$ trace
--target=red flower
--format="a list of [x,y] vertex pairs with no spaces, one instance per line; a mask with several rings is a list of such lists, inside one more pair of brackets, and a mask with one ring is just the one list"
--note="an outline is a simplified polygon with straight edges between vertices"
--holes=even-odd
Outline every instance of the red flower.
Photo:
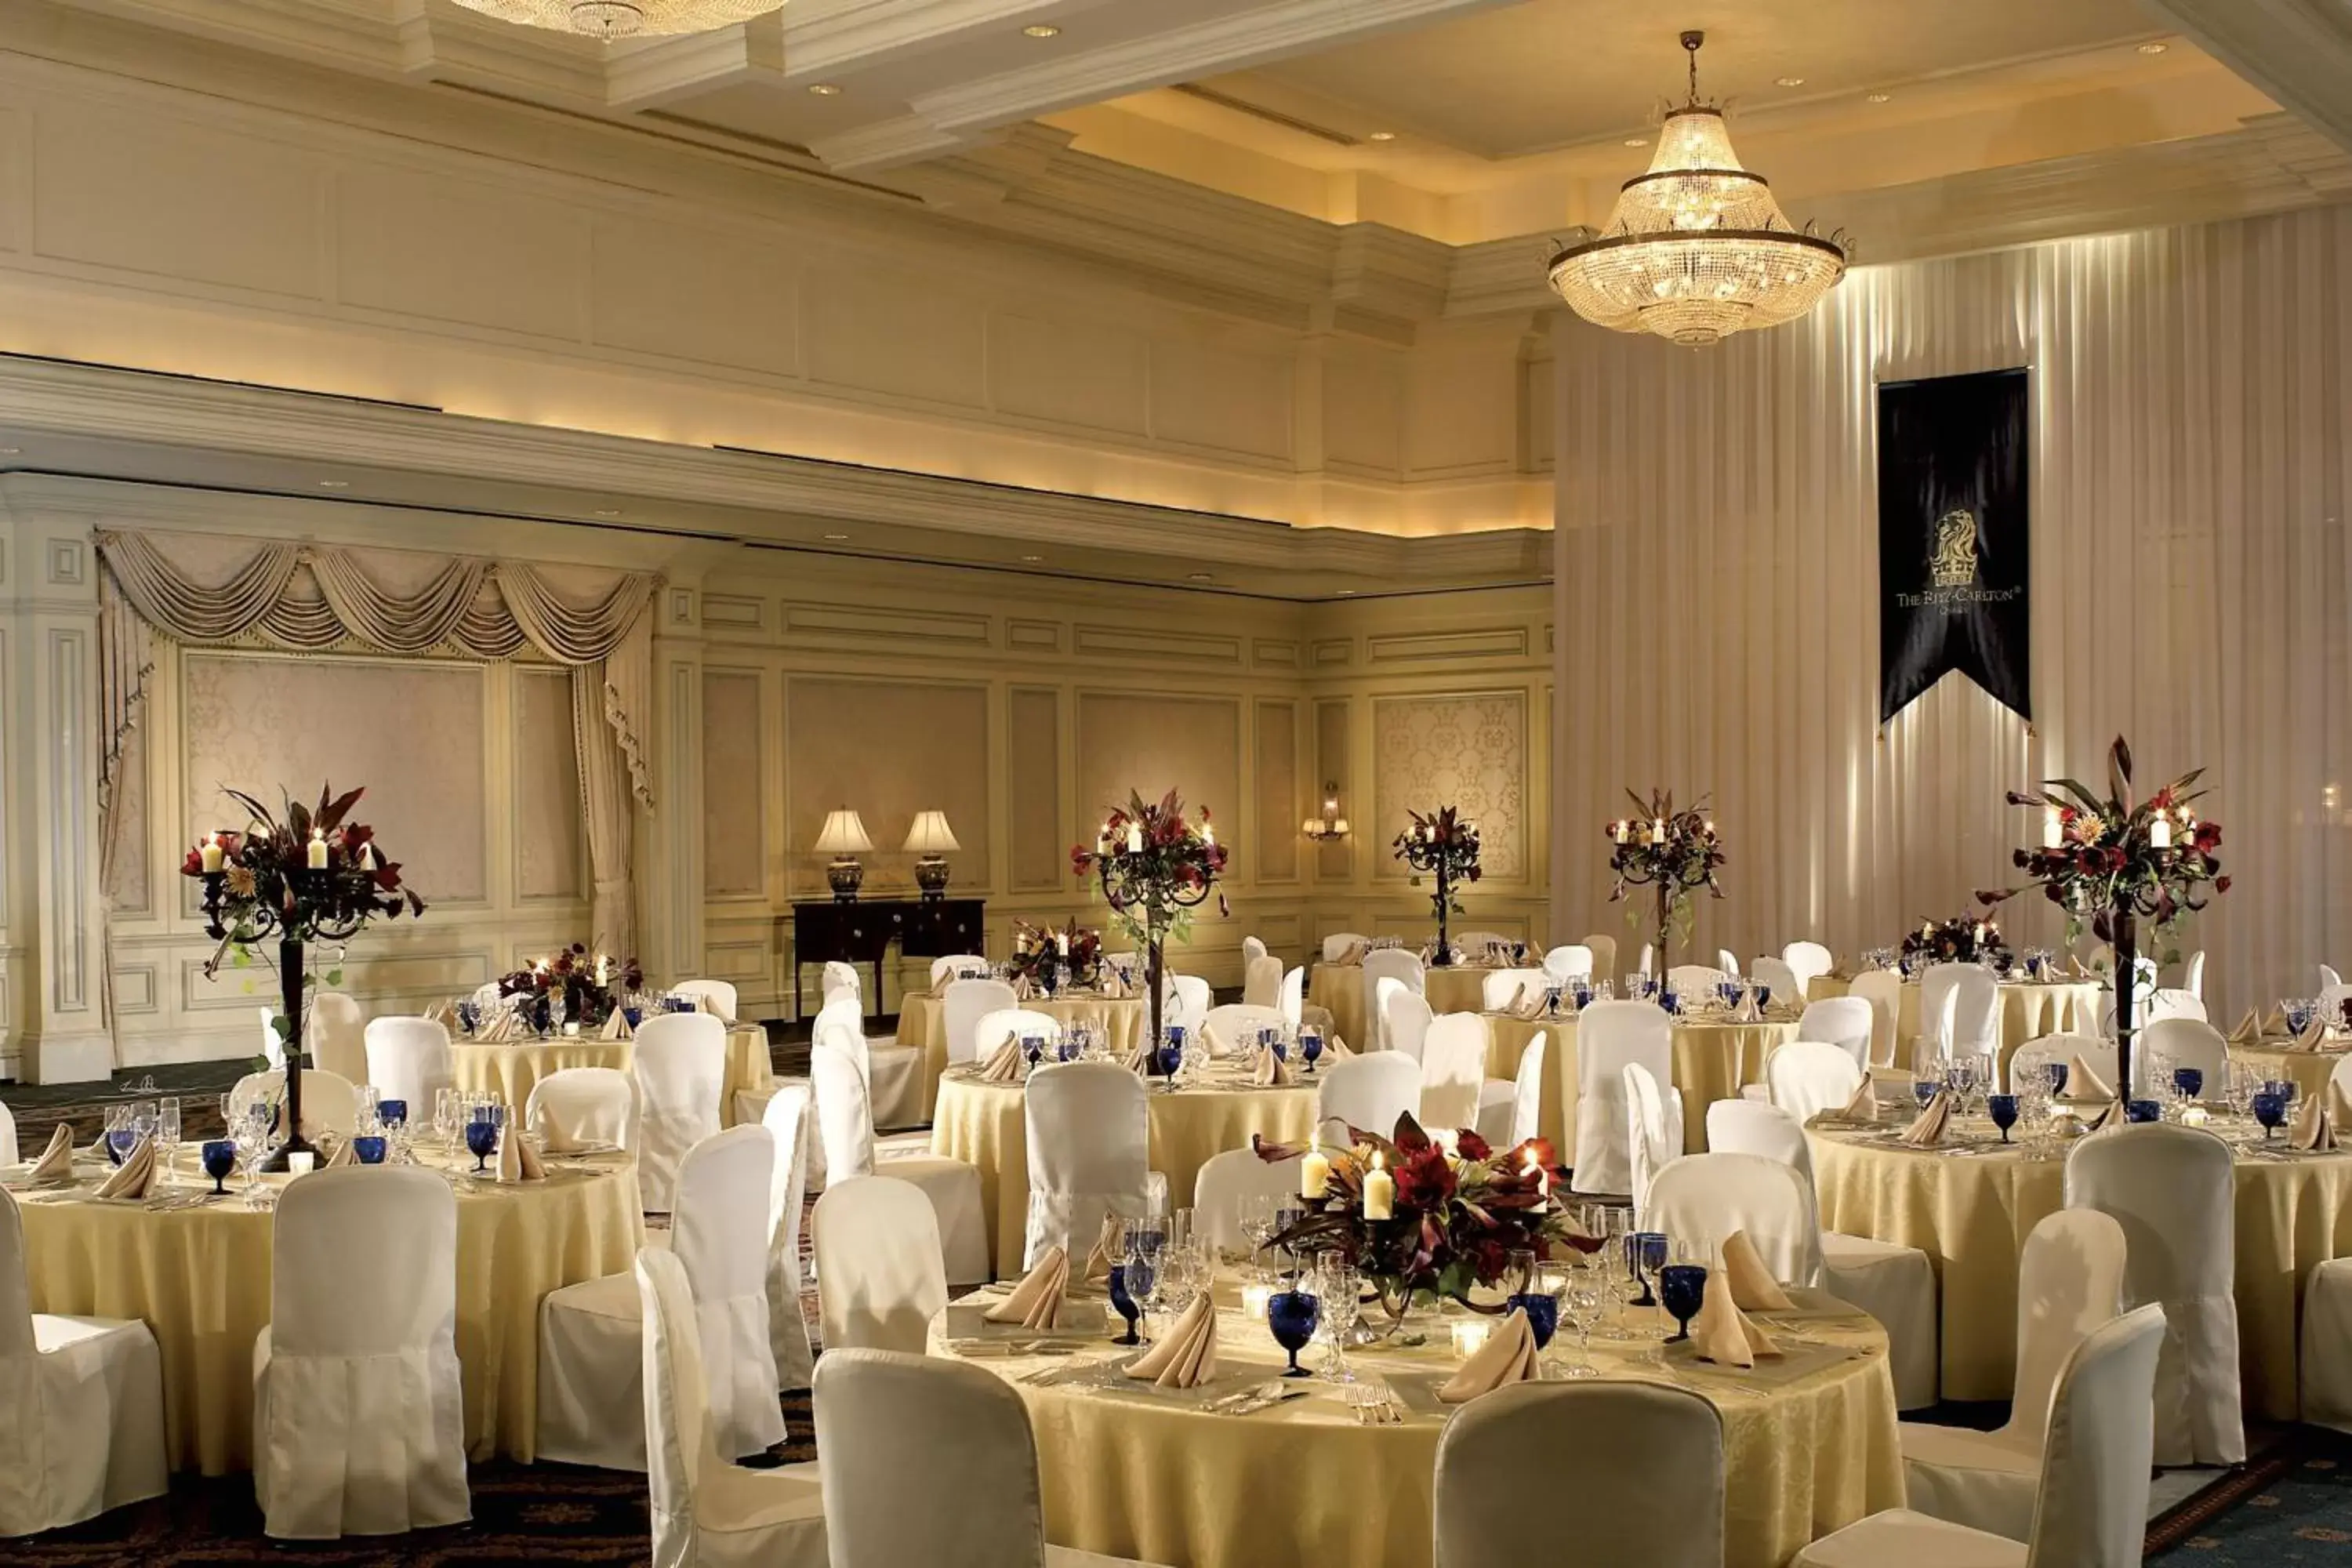
[[2222,875],[2214,881],[2214,889],[2216,893],[2226,893],[2230,889],[2231,879],[2228,875]]
[[2200,822],[2192,837],[2192,845],[2197,850],[2210,855],[2211,851],[2219,847],[2221,841],[2221,829],[2219,824],[2211,822]]
[[1399,1203],[1426,1212],[1437,1210],[1452,1198],[1458,1186],[1454,1173],[1443,1150],[1433,1143],[1426,1143],[1417,1152],[1403,1160],[1393,1173]]
[[1474,1131],[1465,1129],[1458,1133],[1457,1152],[1464,1160],[1473,1162],[1485,1162],[1492,1157],[1493,1151],[1487,1142]]

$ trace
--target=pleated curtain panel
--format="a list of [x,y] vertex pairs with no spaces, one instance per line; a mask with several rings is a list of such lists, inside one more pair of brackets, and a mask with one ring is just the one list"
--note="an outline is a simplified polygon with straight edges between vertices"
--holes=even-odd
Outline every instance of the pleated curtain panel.
[[[593,920],[596,938],[614,952],[635,952],[631,880],[632,800],[653,806],[642,735],[652,702],[650,608],[659,578],[648,573],[616,573],[601,594],[584,604],[567,597],[530,565],[477,557],[454,558],[413,594],[390,593],[368,575],[355,552],[313,543],[254,541],[254,553],[216,584],[195,581],[142,532],[100,531],[100,703],[104,723],[100,781],[101,854],[112,861],[114,787],[127,734],[137,720],[152,661],[148,637],[158,633],[192,646],[253,643],[313,652],[338,650],[507,660],[529,647],[571,668],[575,742],[594,884]],[[305,592],[305,569],[318,592]]]

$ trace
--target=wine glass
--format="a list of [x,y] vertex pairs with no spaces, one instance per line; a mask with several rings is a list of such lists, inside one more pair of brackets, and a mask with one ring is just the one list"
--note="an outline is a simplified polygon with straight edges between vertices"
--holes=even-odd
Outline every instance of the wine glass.
[[2266,1085],[2251,1097],[2252,1110],[2256,1120],[2264,1130],[2264,1142],[2269,1142],[2286,1118],[2286,1100],[2273,1085]]
[[2162,1108],[2159,1102],[2154,1100],[2134,1099],[2126,1101],[2125,1107],[2127,1122],[2134,1124],[2141,1124],[2156,1122],[2161,1119]]
[[1180,1026],[1170,1026],[1166,1031],[1166,1037],[1156,1050],[1157,1063],[1171,1090],[1174,1089],[1174,1077],[1183,1062],[1185,1032]]
[[235,1171],[238,1155],[238,1145],[229,1138],[205,1142],[203,1145],[201,1156],[204,1173],[215,1181],[215,1195],[225,1195],[225,1179]]
[[355,1134],[352,1142],[356,1160],[362,1164],[381,1164],[385,1161],[387,1150],[387,1139],[380,1133]]
[[1916,1103],[1923,1111],[1932,1103],[1936,1096],[1943,1087],[1942,1081],[1929,1073],[1924,1072],[1914,1077],[1913,1090]]
[[1126,1333],[1114,1337],[1113,1343],[1129,1346],[1139,1345],[1141,1342],[1138,1331],[1140,1310],[1129,1287],[1127,1277],[1127,1266],[1124,1262],[1113,1265],[1109,1272],[1108,1289],[1112,1305],[1127,1324]]
[[1274,1294],[1268,1300],[1267,1319],[1269,1329],[1276,1342],[1287,1352],[1289,1364],[1281,1376],[1301,1379],[1312,1375],[1298,1364],[1298,1352],[1311,1342],[1320,1319],[1320,1302],[1316,1295],[1295,1289]]
[[1559,1303],[1579,1338],[1579,1361],[1566,1372],[1570,1379],[1588,1379],[1601,1375],[1590,1358],[1590,1341],[1604,1300],[1605,1265],[1599,1254],[1580,1255],[1571,1264],[1547,1263],[1539,1276],[1543,1290]]
[[1770,1004],[1771,989],[1769,984],[1758,982],[1750,984],[1750,994],[1756,1009],[1759,1015]]
[[2171,1076],[2171,1083],[2180,1101],[2185,1105],[2198,1100],[2201,1096],[2204,1084],[2204,1075],[2200,1068],[2176,1066]]
[[1299,1031],[1299,1048],[1306,1066],[1307,1072],[1310,1077],[1314,1072],[1316,1064],[1323,1053],[1324,1044],[1320,1029],[1304,1028]]
[[483,1119],[467,1121],[465,1128],[465,1139],[467,1149],[478,1157],[477,1173],[487,1173],[487,1159],[498,1149],[499,1128],[494,1121]]
[[1559,1303],[1556,1298],[1538,1289],[1536,1256],[1532,1250],[1514,1249],[1507,1256],[1507,1271],[1516,1286],[1506,1300],[1507,1309],[1521,1310],[1527,1318],[1539,1355],[1548,1347],[1557,1331]]
[[1986,1103],[1989,1116],[2000,1131],[2003,1143],[2010,1142],[2010,1130],[2019,1120],[2020,1105],[2018,1095],[1996,1093],[1987,1096]]
[[1658,1304],[1652,1289],[1650,1278],[1666,1263],[1669,1239],[1663,1232],[1635,1231],[1626,1236],[1625,1257],[1631,1282],[1639,1288],[1639,1293],[1630,1304],[1639,1307],[1653,1307]]
[[2043,1066],[2051,1096],[2053,1100],[2063,1099],[2070,1070],[2070,1064],[2063,1062],[2045,1062]]
[[[1277,1234],[1287,1232],[1305,1219],[1307,1215],[1303,1198],[1286,1197],[1277,1201],[1276,1218]],[[1285,1247],[1285,1252],[1291,1259],[1295,1273],[1296,1255]]]
[[1345,1344],[1357,1324],[1361,1298],[1361,1279],[1355,1260],[1336,1249],[1320,1254],[1315,1272],[1318,1294],[1322,1305],[1322,1318],[1331,1354],[1321,1373],[1326,1381],[1345,1384],[1356,1381],[1345,1360]]
[[1677,1322],[1677,1331],[1667,1340],[1668,1343],[1688,1341],[1690,1321],[1697,1316],[1703,1307],[1708,1271],[1704,1266],[1687,1262],[1675,1262],[1658,1269],[1658,1289],[1661,1303]]
[[1149,1229],[1145,1221],[1129,1223],[1126,1231],[1126,1286],[1128,1293],[1141,1314],[1148,1314],[1153,1307],[1160,1284],[1159,1257],[1163,1237],[1161,1234]]

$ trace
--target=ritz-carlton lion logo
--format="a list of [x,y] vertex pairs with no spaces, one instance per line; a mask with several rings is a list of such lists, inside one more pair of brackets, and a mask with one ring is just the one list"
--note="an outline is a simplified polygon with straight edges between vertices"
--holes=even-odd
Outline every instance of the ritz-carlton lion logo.
[[1973,513],[1964,507],[1947,511],[1937,522],[1935,547],[1929,562],[1934,585],[1939,588],[1965,587],[1977,580],[1979,526]]

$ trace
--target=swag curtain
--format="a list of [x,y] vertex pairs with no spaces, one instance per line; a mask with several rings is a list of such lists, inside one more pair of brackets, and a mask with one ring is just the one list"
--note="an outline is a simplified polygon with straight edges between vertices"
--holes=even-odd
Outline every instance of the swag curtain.
[[[350,646],[409,656],[443,648],[480,659],[509,659],[529,646],[571,669],[578,761],[593,884],[593,931],[614,952],[635,952],[632,890],[632,802],[653,805],[642,735],[651,707],[651,618],[647,613],[658,580],[651,574],[620,573],[601,595],[583,602],[567,596],[530,565],[477,557],[454,558],[413,593],[389,591],[369,576],[355,552],[311,543],[257,541],[254,554],[217,583],[199,582],[141,533],[100,531],[100,699],[102,723],[100,791],[101,856],[110,867],[114,851],[113,798],[126,738],[137,721],[152,660],[149,638],[157,632],[190,645],[219,645],[250,637],[281,647],[319,652]],[[319,590],[315,597],[297,591],[305,567]]]

